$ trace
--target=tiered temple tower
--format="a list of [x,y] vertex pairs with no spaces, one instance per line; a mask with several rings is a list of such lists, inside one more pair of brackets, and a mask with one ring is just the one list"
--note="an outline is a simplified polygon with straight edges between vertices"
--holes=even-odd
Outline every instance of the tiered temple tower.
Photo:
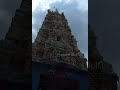
[[32,18],[31,20],[32,16],[32,1],[30,0],[22,0],[22,2],[20,8],[16,10],[15,15],[12,20],[11,25],[7,34],[6,35],[5,39],[1,40],[0,41],[0,78],[1,84],[0,88],[3,88],[0,90],[8,90],[8,88],[14,90],[31,89],[31,58],[32,58],[31,54],[31,50],[32,42],[31,44],[32,38]]
[[64,13],[60,13],[56,10],[57,11],[52,11],[48,10],[48,13],[45,18],[36,38],[34,43],[32,45],[32,90],[44,89],[45,90],[65,90],[63,89],[70,90],[88,90],[88,86],[87,69],[86,61],[87,61],[83,55],[80,51],[77,46],[77,42],[74,36],[72,35],[71,30],[68,24],[68,22],[64,15]]
[[88,32],[89,36],[89,46],[88,44],[89,50],[89,54],[88,59],[89,57],[88,66],[89,66],[88,69],[89,73],[88,78],[89,76],[89,90],[117,90],[117,81],[119,80],[117,75],[118,74],[114,73],[112,66],[112,65],[105,61],[97,48],[96,43],[97,36],[96,35],[93,29],[93,27],[92,29],[89,25],[88,29],[90,30],[88,30],[89,34]]
[[32,30],[31,32],[32,26],[31,20],[32,16],[32,9],[31,4],[32,6],[32,1],[30,0],[22,0],[22,2],[20,8],[16,10],[15,16],[13,17],[11,25],[7,34],[6,35],[5,40],[8,40],[14,48],[13,48],[15,51],[15,53],[10,60],[10,68],[13,67],[12,70],[15,69],[16,69],[16,72],[30,72],[31,70],[30,71],[31,59],[31,42],[30,42],[32,39]]
[[38,57],[40,62],[45,63],[50,62],[48,61],[53,61],[58,62],[70,64],[79,68],[82,69],[86,70],[87,68],[86,64],[86,60],[83,55],[80,51],[77,46],[77,42],[74,36],[72,35],[71,30],[68,24],[68,22],[63,13],[60,14],[56,9],[56,11],[52,11],[48,10],[48,14],[47,14],[43,23],[40,30],[39,31],[34,43],[33,44],[33,50],[32,48],[33,54],[33,60],[35,59],[34,57]]

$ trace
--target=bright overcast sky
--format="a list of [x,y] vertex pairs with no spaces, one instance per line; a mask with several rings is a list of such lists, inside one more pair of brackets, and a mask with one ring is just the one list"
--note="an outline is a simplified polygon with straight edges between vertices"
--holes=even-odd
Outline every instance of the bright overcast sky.
[[73,36],[74,35],[78,42],[77,43],[78,46],[81,52],[84,53],[86,58],[88,58],[88,0],[32,0],[32,42],[34,41],[40,28],[45,17],[47,13],[47,9],[55,10],[54,9],[54,7],[58,9],[59,12],[63,11],[68,21],[69,26],[70,25],[72,32]]

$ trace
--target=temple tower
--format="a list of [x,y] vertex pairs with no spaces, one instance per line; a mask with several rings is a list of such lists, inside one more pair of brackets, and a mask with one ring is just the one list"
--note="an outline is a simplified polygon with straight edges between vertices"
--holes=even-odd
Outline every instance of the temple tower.
[[5,39],[1,40],[0,41],[0,79],[2,83],[1,84],[1,90],[6,89],[4,90],[8,90],[8,88],[12,90],[20,90],[24,89],[28,90],[31,89],[31,57],[32,59],[31,55],[32,37],[32,19],[32,1],[30,0],[22,0],[22,2],[20,8],[16,10],[15,15],[12,20],[11,25],[7,34],[6,35]]
[[31,4],[32,6],[32,1],[30,0],[22,0],[22,2],[19,9],[17,9],[15,15],[12,19],[11,25],[7,34],[6,35],[5,40],[8,40],[14,48],[13,49],[15,50],[15,54],[12,58],[11,60],[10,58],[10,67],[14,67],[12,68],[17,70],[15,71],[17,72],[21,71],[20,72],[22,71],[23,73],[25,68],[26,68],[25,72],[30,72],[31,70],[30,71],[31,57],[31,42],[30,42],[32,39],[32,33],[31,28],[32,30],[32,25],[31,21],[32,23],[31,17],[32,19],[32,9]]
[[34,43],[33,44],[33,50],[32,48],[33,54],[33,58],[37,56],[39,59],[38,61],[42,62],[51,61],[67,63],[85,70],[87,69],[86,62],[86,60],[83,55],[80,51],[77,46],[77,42],[74,36],[72,35],[70,25],[69,27],[68,22],[65,16],[64,17],[64,13],[59,13],[58,10],[54,11],[52,11],[48,10],[48,14],[47,14],[39,31]]
[[28,35],[32,33],[32,31],[30,30],[32,26],[31,21],[32,13],[31,15],[32,9],[31,4],[32,6],[32,1],[28,0],[22,0],[22,2],[19,9],[17,9],[15,15],[12,19],[11,25],[8,32],[7,33],[5,39],[7,39],[11,41],[12,42],[18,44],[16,43],[22,39],[22,40],[26,40],[23,38],[29,39],[27,38],[31,36],[26,37],[28,36],[25,37],[25,35]]
[[94,30],[90,26],[88,27],[89,31],[88,29],[89,37],[89,46],[88,44],[89,50],[89,54],[88,58],[89,58],[88,62],[89,62],[88,66],[89,76],[88,74],[89,80],[89,90],[117,90],[117,83],[119,79],[116,73],[114,73],[112,66],[110,63],[106,62],[100,53],[96,45],[97,36],[96,35]]

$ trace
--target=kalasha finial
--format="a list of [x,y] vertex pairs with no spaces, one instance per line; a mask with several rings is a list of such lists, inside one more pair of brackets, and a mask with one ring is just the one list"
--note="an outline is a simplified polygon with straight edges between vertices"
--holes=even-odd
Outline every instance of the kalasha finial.
[[64,14],[64,12],[63,12],[60,14],[64,17],[65,17]]
[[56,9],[55,6],[54,9]]
[[56,11],[58,12],[57,8]]
[[49,8],[48,11],[49,14],[51,12]]
[[57,13],[58,11],[58,9],[54,7],[54,8],[56,11]]

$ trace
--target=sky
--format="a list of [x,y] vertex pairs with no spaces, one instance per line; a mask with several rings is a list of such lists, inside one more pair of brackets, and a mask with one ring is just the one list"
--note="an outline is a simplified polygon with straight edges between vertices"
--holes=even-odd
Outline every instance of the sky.
[[0,39],[3,39],[8,31],[9,27],[10,27],[12,18],[15,14],[16,8],[17,10],[20,6],[22,0],[11,0],[13,1],[9,0],[0,0]]
[[[88,20],[90,25],[91,23],[91,26],[95,31],[98,37],[97,43],[97,47],[98,47],[100,52],[103,56],[105,61],[106,61],[112,64],[115,74],[116,72],[120,78],[120,7],[119,3],[120,5],[120,0],[114,0],[114,3],[113,0],[90,0],[89,5],[89,11],[88,15],[89,13]],[[120,82],[118,83],[118,87],[119,89],[117,90],[120,90]]]
[[88,58],[88,0],[32,0],[32,41],[33,43],[35,39],[40,28],[45,17],[47,13],[47,9],[50,9],[54,11],[55,9],[56,8],[57,8],[59,12],[64,12],[66,19],[67,17],[68,23],[71,28],[72,33],[75,37],[76,38],[78,47],[83,54],[84,52],[85,57]]

